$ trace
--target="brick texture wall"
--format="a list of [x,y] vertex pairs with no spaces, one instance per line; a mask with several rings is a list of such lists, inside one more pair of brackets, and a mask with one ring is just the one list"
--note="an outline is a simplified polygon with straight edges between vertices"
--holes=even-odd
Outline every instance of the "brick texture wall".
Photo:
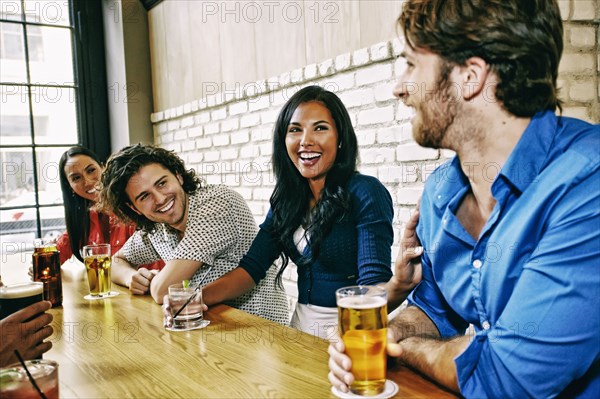
[[564,22],[564,51],[559,70],[559,78],[560,96],[564,103],[564,114],[596,123],[600,123],[600,107],[599,103],[600,97],[600,48],[599,44],[600,0],[560,0],[559,4]]
[[[270,164],[272,149],[272,132],[277,115],[284,103],[301,87],[311,84],[317,84],[338,94],[348,109],[357,133],[360,149],[359,170],[364,174],[375,176],[387,187],[394,201],[394,220],[395,234],[393,257],[397,254],[399,237],[406,222],[420,195],[427,176],[439,165],[454,155],[451,151],[422,148],[413,141],[409,121],[410,111],[392,96],[392,89],[400,68],[394,61],[401,51],[401,43],[396,40],[378,44],[261,81],[224,87],[222,92],[173,108],[154,113],[152,117],[155,144],[176,151],[190,168],[194,168],[210,183],[228,185],[243,195],[250,207],[258,223],[262,222],[269,206],[268,201],[275,183]],[[565,52],[560,68],[561,95],[564,101],[563,114],[598,123],[600,119],[598,103],[600,63],[598,52],[598,1],[571,0],[560,2],[562,14],[565,20]],[[295,267],[289,267],[284,279],[292,310],[297,296]]]

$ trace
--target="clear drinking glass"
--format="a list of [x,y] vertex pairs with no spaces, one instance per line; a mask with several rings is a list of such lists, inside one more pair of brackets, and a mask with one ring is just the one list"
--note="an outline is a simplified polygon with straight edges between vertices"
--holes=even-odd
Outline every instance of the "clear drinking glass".
[[384,288],[376,286],[350,286],[336,290],[336,297],[338,309],[338,328],[346,349],[346,354],[352,359],[352,367],[351,371],[356,380],[351,384],[350,389],[355,394],[365,396],[373,396],[383,392],[386,380],[387,311],[387,293]]
[[[195,287],[184,287],[182,283],[173,284],[168,287],[168,295],[171,314],[173,318],[173,325],[169,329],[183,331],[198,328],[202,326],[203,319],[202,298],[202,292],[201,288],[195,289]],[[192,295],[194,296],[191,301],[185,305]],[[179,311],[185,304],[184,310]]]
[[[34,387],[29,379],[23,366],[19,363],[15,363],[5,368],[0,369],[0,396],[3,399],[40,399],[40,394]],[[25,362],[26,366],[36,383],[47,399],[59,399],[58,363],[51,360],[30,360]]]
[[94,298],[110,296],[111,284],[111,249],[110,244],[100,244],[96,245],[92,245],[84,246],[82,252],[87,273],[90,293],[90,297]]

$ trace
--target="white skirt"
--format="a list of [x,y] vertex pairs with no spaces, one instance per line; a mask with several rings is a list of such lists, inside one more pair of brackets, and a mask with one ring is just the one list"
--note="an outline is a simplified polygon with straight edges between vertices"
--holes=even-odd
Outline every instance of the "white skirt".
[[297,303],[295,310],[290,323],[291,327],[323,339],[330,340],[337,337],[338,313],[337,307],[324,307],[308,304],[308,305]]

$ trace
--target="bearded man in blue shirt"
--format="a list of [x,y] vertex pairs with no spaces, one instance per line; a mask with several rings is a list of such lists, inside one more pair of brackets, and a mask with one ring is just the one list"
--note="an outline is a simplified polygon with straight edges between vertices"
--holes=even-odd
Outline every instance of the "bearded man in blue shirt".
[[[408,64],[394,93],[417,112],[413,120],[413,136],[422,146],[455,150],[457,156],[428,177],[420,206],[421,216],[417,231],[425,251],[422,257],[422,280],[409,297],[409,307],[389,323],[392,343],[387,352],[443,385],[467,397],[496,397],[501,398],[600,397],[600,126],[554,114],[560,108],[556,83],[563,46],[563,27],[556,0],[406,0],[398,23],[407,43],[403,54]],[[330,382],[345,393],[353,379],[350,359],[345,355],[342,341],[330,345]],[[470,323],[476,334],[464,335]]]

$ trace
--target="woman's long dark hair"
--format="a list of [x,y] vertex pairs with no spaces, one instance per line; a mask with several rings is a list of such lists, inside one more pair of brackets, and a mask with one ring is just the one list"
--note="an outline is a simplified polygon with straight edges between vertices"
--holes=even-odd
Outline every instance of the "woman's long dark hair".
[[[272,158],[276,184],[270,200],[273,224],[273,234],[280,242],[283,248],[281,256],[283,263],[278,275],[278,281],[281,281],[281,276],[289,261],[289,256],[295,249],[293,234],[303,222],[307,222],[306,232],[309,239],[310,255],[299,260],[298,265],[308,265],[318,258],[321,243],[334,224],[350,212],[350,200],[345,188],[350,177],[355,173],[358,155],[357,140],[348,112],[339,98],[333,93],[318,86],[309,86],[300,90],[290,98],[281,111],[275,124]],[[311,211],[307,221],[312,194],[307,181],[299,172],[289,157],[285,141],[290,120],[299,105],[311,101],[319,102],[329,110],[334,121],[338,134],[338,150],[334,164],[327,174],[324,187],[319,200]]]
[[[69,241],[72,252],[78,260],[83,261],[80,251],[87,243],[90,226],[89,208],[95,203],[74,193],[65,174],[65,165],[69,158],[79,155],[86,155],[102,166],[102,163],[96,154],[90,150],[80,146],[76,146],[70,148],[62,154],[59,163],[59,173],[65,213],[65,219]],[[100,213],[101,218],[100,222],[108,228],[108,218]]]

